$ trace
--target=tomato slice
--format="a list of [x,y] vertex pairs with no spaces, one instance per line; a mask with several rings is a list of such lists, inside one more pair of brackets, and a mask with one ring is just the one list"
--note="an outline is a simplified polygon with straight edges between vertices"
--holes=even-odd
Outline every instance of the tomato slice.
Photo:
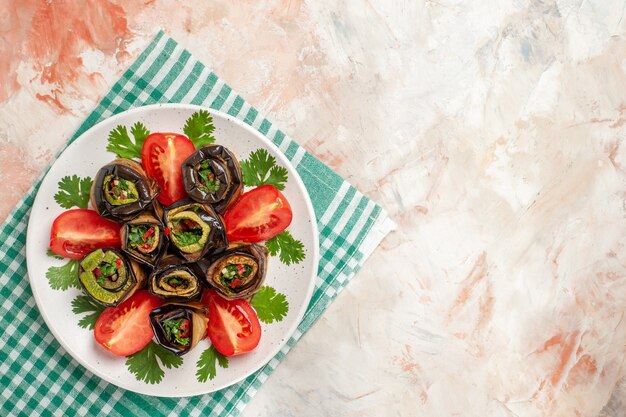
[[126,356],[137,352],[144,348],[152,339],[154,335],[149,319],[149,313],[154,309],[162,305],[163,301],[145,290],[140,290],[116,307],[108,307],[100,315],[95,325],[94,334],[96,341],[106,349],[117,356]]
[[290,205],[282,193],[272,185],[263,185],[241,195],[238,201],[224,213],[224,219],[227,235],[229,241],[241,241],[251,243],[263,241],[272,238],[287,228],[291,222],[293,216]]
[[74,259],[80,259],[88,253],[98,248],[111,247],[121,247],[120,232],[120,225],[112,221],[103,218],[96,211],[87,209],[72,209],[61,214],[54,221],[51,228],[50,239],[50,247],[53,252],[61,256]]
[[242,354],[253,350],[259,343],[261,335],[261,327],[256,312],[252,307],[245,299],[231,300],[227,300],[218,295],[213,289],[203,294],[202,301],[209,308],[209,321],[207,327],[208,336],[218,352],[226,356],[232,356]]
[[148,176],[155,179],[161,190],[157,198],[162,204],[168,206],[175,202],[184,198],[187,196],[183,182],[181,166],[185,159],[195,151],[193,143],[184,135],[172,133],[152,133],[145,139],[142,149],[142,164]]

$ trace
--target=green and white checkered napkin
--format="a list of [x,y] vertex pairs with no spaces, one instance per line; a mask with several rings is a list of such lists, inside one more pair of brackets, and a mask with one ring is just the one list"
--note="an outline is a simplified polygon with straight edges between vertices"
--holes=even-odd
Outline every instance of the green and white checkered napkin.
[[279,130],[214,74],[161,31],[149,46],[123,75],[75,133],[70,142],[96,123],[115,114],[133,107],[161,102],[192,103],[225,111],[255,128],[275,143],[297,169],[305,184],[313,203],[320,234],[320,263],[314,294],[303,321],[285,346],[269,363],[240,383],[211,394],[185,398],[162,398],[146,396],[121,389],[98,378],[81,366],[59,345],[44,323],[35,303],[27,278],[25,255],[26,228],[32,204],[40,183],[41,178],[21,201],[0,229],[0,383],[2,390],[0,416],[64,415],[82,415],[95,413],[124,416],[194,415],[237,416],[291,348],[322,314],[334,298],[354,275],[381,240],[394,226],[384,211]]

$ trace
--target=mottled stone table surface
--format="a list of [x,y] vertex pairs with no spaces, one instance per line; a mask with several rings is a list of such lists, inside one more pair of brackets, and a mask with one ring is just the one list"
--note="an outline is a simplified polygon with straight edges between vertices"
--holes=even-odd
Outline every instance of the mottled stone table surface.
[[244,416],[624,416],[626,412],[625,346],[626,266],[626,40],[625,2],[608,0],[514,0],[320,1],[149,1],[95,0],[90,2],[14,0],[0,2],[0,218],[4,218],[91,109],[161,27],[304,146],[390,212],[400,229],[389,236],[314,328],[301,340],[245,410]]

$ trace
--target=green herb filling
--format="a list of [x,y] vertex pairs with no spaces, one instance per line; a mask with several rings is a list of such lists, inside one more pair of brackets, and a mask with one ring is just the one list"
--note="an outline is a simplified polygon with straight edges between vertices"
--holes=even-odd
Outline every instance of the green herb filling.
[[220,271],[220,280],[223,286],[227,288],[234,289],[239,285],[242,278],[246,278],[252,273],[253,269],[252,265],[242,264],[228,264]]
[[154,245],[156,236],[156,232],[155,227],[151,227],[146,225],[130,225],[129,229],[128,240],[128,245],[130,248],[147,250],[152,248]]
[[104,192],[105,199],[112,205],[120,205],[129,204],[138,201],[138,194],[136,186],[133,182],[116,176],[111,175],[104,178],[104,183],[105,187]]
[[172,319],[164,321],[163,325],[164,329],[167,337],[170,342],[183,346],[188,346],[190,342],[190,323],[188,319]]
[[205,192],[210,193],[214,193],[220,190],[220,182],[213,171],[211,169],[207,160],[204,160],[200,165],[198,171],[198,175],[200,183],[199,188]]

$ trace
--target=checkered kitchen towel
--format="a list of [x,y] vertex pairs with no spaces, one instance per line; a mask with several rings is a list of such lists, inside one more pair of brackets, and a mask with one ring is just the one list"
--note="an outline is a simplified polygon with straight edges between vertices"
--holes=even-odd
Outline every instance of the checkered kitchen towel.
[[25,249],[26,227],[34,198],[40,184],[41,178],[21,201],[0,229],[0,374],[1,403],[0,416],[64,415],[83,415],[96,412],[116,416],[137,416],[180,415],[182,410],[192,415],[237,416],[291,348],[322,314],[334,298],[355,274],[381,240],[394,226],[384,211],[279,130],[253,107],[175,41],[161,32],[113,87],[75,133],[70,142],[99,121],[130,108],[160,102],[193,103],[224,111],[252,126],[274,142],[296,168],[303,180],[312,199],[320,233],[320,263],[314,294],[303,321],[283,349],[266,365],[240,383],[211,394],[185,398],[162,398],[146,396],[121,389],[98,378],[80,365],[59,345],[44,323],[35,303],[26,275]]

